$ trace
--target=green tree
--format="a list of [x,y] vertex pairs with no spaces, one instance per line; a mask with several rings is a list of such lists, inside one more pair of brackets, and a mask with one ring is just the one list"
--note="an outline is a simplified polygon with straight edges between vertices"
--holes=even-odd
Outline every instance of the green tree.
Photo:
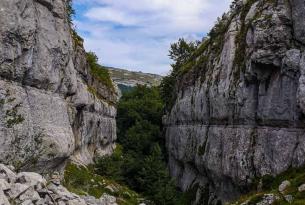
[[121,142],[121,139],[125,139],[125,134],[129,128],[135,125],[137,121],[147,120],[148,121],[155,125],[162,126],[161,120],[163,112],[163,103],[158,88],[154,87],[150,88],[146,86],[139,85],[135,89],[130,92],[125,93],[122,97],[118,105],[117,126],[118,124],[118,141]]
[[66,3],[68,4],[66,5],[67,11],[67,15],[68,21],[71,27],[72,27],[73,23],[73,18],[75,14],[75,10],[73,8],[73,2],[72,0],[68,0]]
[[193,42],[187,42],[185,39],[181,38],[177,42],[172,44],[169,51],[169,56],[172,61],[173,59],[173,64],[171,65],[172,69],[171,73],[163,78],[163,79],[160,86],[160,94],[165,104],[165,111],[170,111],[170,110],[176,99],[176,85],[177,79],[182,68],[184,64],[185,64],[191,59],[192,55],[197,48],[200,42],[199,41]]
[[175,185],[170,176],[166,165],[164,139],[162,136],[162,117],[164,106],[162,99],[160,95],[160,90],[156,87],[138,86],[129,92],[124,93],[118,105],[117,123],[118,129],[118,142],[122,147],[122,152],[120,156],[116,153],[112,156],[103,158],[97,161],[96,169],[98,174],[109,176],[110,178],[119,180],[151,201],[155,205],[177,205],[183,195],[177,191]]
[[109,178],[114,180],[121,181],[123,180],[122,175],[122,167],[124,162],[123,161],[123,156],[122,147],[119,145],[118,144],[114,152],[111,156],[105,156],[98,159],[97,159],[95,168],[98,173],[103,176],[107,176]]
[[151,154],[144,159],[142,167],[137,177],[138,182],[140,186],[144,189],[142,190],[148,198],[154,202],[159,205],[173,205],[177,203],[177,192],[173,183],[169,175],[163,156],[160,146],[158,144],[154,144],[152,148]]
[[197,47],[199,43],[200,42],[187,42],[184,38],[180,38],[178,41],[178,42],[171,44],[171,46],[169,52],[169,56],[174,62],[174,64],[172,64],[173,70],[173,72],[177,72],[177,69],[179,69],[179,67],[188,61]]

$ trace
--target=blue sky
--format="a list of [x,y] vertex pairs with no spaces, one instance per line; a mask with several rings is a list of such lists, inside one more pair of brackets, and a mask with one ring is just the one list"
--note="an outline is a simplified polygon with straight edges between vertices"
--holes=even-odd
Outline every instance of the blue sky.
[[228,10],[231,0],[74,0],[74,6],[76,13],[74,23],[79,34],[84,38],[86,50],[95,52],[99,58],[101,64],[115,67],[124,68],[129,70],[160,74],[164,75],[168,73],[170,69],[170,60],[168,57],[168,51],[171,44],[181,37],[192,40],[202,39],[210,29],[218,17],[224,12]]

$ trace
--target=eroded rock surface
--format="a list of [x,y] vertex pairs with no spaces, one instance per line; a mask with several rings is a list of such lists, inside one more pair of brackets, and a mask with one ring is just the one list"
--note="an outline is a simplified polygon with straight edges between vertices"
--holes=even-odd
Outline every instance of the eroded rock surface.
[[91,75],[84,50],[79,40],[72,37],[67,15],[66,0],[0,0],[0,153],[0,162],[10,163],[19,168],[26,170],[32,169],[42,172],[58,167],[70,158],[85,164],[91,163],[94,156],[111,153],[113,148],[113,142],[116,138],[116,125],[115,120],[116,110],[114,105],[117,97],[115,92],[98,81]]
[[305,11],[304,0],[294,0],[290,1],[282,0],[248,0],[240,1],[227,15],[223,23],[226,27],[225,31],[220,38],[215,37],[203,43],[200,47],[205,47],[200,55],[195,59],[194,66],[182,76],[177,84],[177,99],[171,111],[165,118],[167,144],[169,155],[169,163],[171,174],[176,178],[179,185],[184,191],[195,190],[197,197],[193,204],[222,204],[235,199],[241,194],[249,191],[256,178],[266,175],[276,175],[290,168],[305,165],[305,126],[304,122],[305,106],[305,61],[304,30],[305,26],[304,15]]

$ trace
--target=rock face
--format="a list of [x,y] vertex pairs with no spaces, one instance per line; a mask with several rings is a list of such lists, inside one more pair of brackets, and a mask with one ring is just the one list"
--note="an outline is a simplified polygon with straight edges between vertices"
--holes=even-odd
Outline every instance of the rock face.
[[22,172],[17,174],[4,165],[0,163],[0,204],[3,205],[17,204],[26,205],[117,205],[115,197],[105,194],[99,199],[97,199],[91,196],[79,196],[73,193],[69,192],[66,188],[59,184],[55,183],[51,180],[49,182],[40,175],[36,173],[32,172]]
[[117,98],[116,94],[97,80],[91,74],[86,58],[85,52],[79,39],[73,35],[68,21],[67,0],[1,0],[0,5],[0,153],[0,162],[10,163],[19,168],[27,170],[31,169],[43,172],[60,166],[68,157],[85,164],[90,163],[95,155],[103,155],[111,152],[113,148],[113,142],[116,137],[116,125],[115,120],[116,110],[114,104]]
[[214,29],[214,35],[202,43],[197,54],[191,63],[192,67],[181,76],[177,84],[177,96],[176,101],[171,111],[165,118],[167,147],[169,152],[169,165],[171,174],[177,179],[178,184],[184,191],[191,190],[196,191],[196,199],[193,204],[223,204],[236,198],[241,194],[247,192],[256,179],[265,175],[276,175],[286,170],[290,167],[297,167],[305,164],[305,126],[304,122],[305,106],[305,43],[304,39],[305,25],[305,0],[245,0],[235,2],[232,9]]

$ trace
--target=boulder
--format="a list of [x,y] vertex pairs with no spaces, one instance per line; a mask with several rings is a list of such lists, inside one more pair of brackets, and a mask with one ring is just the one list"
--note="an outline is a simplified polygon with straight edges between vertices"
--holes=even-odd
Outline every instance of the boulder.
[[291,185],[290,181],[286,180],[287,181],[283,181],[280,185],[278,189],[280,193],[284,193],[286,189],[290,186],[291,186]]
[[[116,198],[107,194],[103,194],[101,198],[98,199],[92,196],[83,196],[81,197],[76,194],[69,191],[57,181],[61,178],[58,172],[48,181],[39,174],[32,172],[22,172],[17,174],[10,170],[5,165],[1,165],[1,170],[6,170],[5,172],[3,171],[3,178],[0,178],[0,205],[10,205],[9,201],[14,204],[27,205],[94,205],[117,205]],[[8,183],[7,179],[8,179],[13,182]],[[15,180],[10,180],[12,179],[17,179]]]
[[29,185],[17,183],[16,183],[12,184],[12,185],[9,191],[8,190],[8,194],[9,198],[14,199],[18,198],[18,197],[26,192],[30,187]]
[[302,184],[302,185],[298,187],[298,191],[300,192],[304,192],[305,190],[305,184]]
[[16,182],[19,183],[24,184],[35,187],[38,189],[41,189],[45,187],[47,183],[47,181],[39,174],[32,172],[22,172],[18,174],[16,178]]
[[11,187],[11,185],[4,179],[0,179],[0,190],[2,191],[6,191],[10,189]]
[[0,190],[0,199],[1,205],[11,205],[8,200],[8,199],[2,190]]
[[4,179],[8,182],[10,183],[15,181],[16,179],[16,174],[11,170],[9,168],[2,164],[0,164],[0,179]]
[[117,205],[116,200],[116,198],[112,196],[105,193],[106,194],[103,194],[99,200],[100,200],[101,204],[102,205]]

